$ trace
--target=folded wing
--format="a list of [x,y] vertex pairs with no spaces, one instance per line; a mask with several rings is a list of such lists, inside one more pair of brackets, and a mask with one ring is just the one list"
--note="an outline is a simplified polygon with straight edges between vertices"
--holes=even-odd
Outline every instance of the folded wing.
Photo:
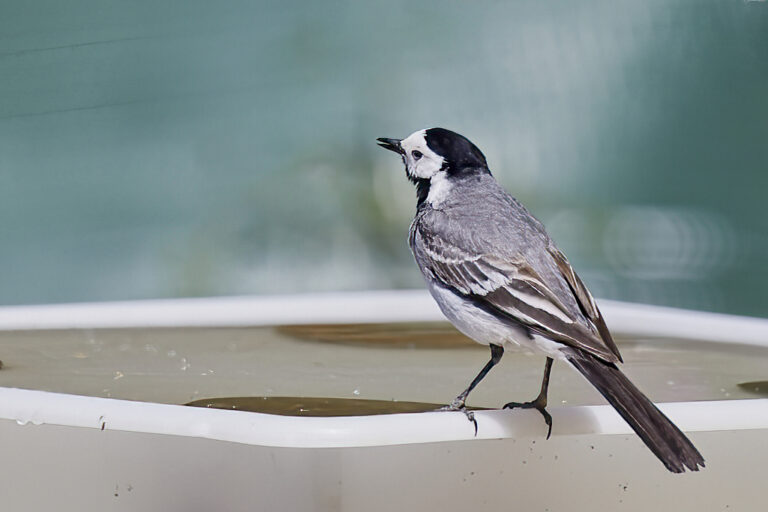
[[[538,334],[572,347],[584,350],[607,362],[622,361],[619,352],[592,297],[561,252],[554,246],[544,254],[550,259],[552,272],[547,275],[536,271],[524,258],[498,254],[490,248],[460,247],[442,237],[436,232],[425,233],[414,224],[411,234],[411,243],[421,266],[431,273],[431,277],[458,294],[470,298],[493,313],[519,322]],[[557,297],[564,290],[573,295],[574,300],[563,301]]]

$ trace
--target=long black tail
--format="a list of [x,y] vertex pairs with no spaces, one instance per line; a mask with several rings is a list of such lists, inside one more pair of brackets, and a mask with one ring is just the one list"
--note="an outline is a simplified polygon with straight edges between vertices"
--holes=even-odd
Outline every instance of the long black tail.
[[607,400],[633,429],[648,447],[671,472],[682,473],[686,468],[697,472],[700,466],[704,467],[704,459],[688,438],[612,363],[607,363],[588,353],[573,349],[566,353],[567,359]]

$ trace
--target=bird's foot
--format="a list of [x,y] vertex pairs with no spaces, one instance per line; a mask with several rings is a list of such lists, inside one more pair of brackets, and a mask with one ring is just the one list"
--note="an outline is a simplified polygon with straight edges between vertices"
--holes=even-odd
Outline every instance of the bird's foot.
[[550,438],[552,429],[552,417],[546,410],[546,406],[547,404],[546,399],[542,399],[542,397],[539,397],[532,401],[522,403],[516,402],[510,402],[504,405],[502,409],[512,409],[516,408],[529,409],[536,409],[541,413],[548,428],[547,440]]
[[464,413],[467,418],[474,426],[475,436],[477,436],[478,428],[477,422],[473,411],[470,411],[466,408],[464,400],[459,399],[461,398],[455,398],[450,404],[440,408],[438,411],[459,411]]

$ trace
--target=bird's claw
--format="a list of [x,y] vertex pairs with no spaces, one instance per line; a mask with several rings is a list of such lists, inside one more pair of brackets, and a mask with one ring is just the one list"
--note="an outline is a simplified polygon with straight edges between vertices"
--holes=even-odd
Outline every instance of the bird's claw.
[[546,439],[550,438],[552,430],[552,417],[546,410],[546,401],[537,399],[532,401],[523,403],[515,402],[510,402],[504,405],[502,409],[512,409],[516,408],[529,409],[536,409],[541,413],[548,428],[548,431]]
[[475,418],[474,412],[467,409],[463,401],[455,400],[450,404],[442,407],[437,411],[456,411],[463,412],[469,421],[473,424],[474,428],[474,435],[477,436],[478,430],[478,426],[477,422]]

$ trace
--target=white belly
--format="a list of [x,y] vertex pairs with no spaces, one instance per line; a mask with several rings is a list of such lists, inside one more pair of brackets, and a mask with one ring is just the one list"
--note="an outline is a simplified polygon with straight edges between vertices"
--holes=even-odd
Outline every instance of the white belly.
[[428,283],[429,291],[448,320],[461,332],[478,343],[485,345],[493,344],[502,346],[506,350],[525,350],[559,359],[565,358],[560,350],[564,345],[532,333],[514,321],[497,317],[477,307],[473,303],[434,283]]

